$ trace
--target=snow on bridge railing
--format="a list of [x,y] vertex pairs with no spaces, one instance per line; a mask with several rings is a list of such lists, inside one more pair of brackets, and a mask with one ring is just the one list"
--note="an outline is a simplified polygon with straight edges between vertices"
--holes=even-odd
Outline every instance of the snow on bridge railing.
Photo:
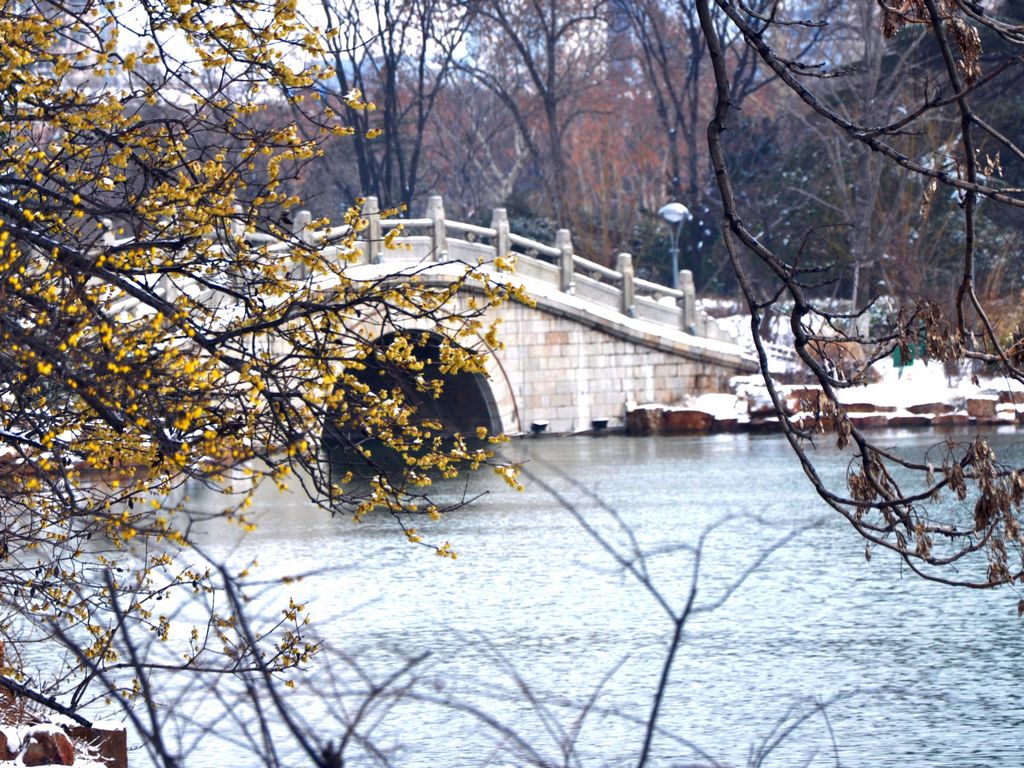
[[[628,316],[678,328],[691,333],[727,341],[734,341],[697,307],[692,273],[686,269],[679,273],[680,290],[635,277],[632,256],[628,253],[617,253],[614,269],[574,253],[569,229],[557,229],[554,244],[548,244],[511,232],[506,208],[494,208],[490,227],[446,219],[441,196],[431,196],[428,200],[426,215],[418,218],[393,218],[382,215],[376,197],[366,197],[361,212],[363,221],[357,239],[362,262],[369,263],[424,261],[460,261],[475,265],[489,262],[500,256],[515,256],[517,274],[545,282],[565,293],[612,308]],[[311,213],[299,210],[293,216],[291,231],[295,239],[310,246],[331,248],[351,235],[351,228],[347,225],[324,229],[313,229]],[[234,234],[273,253],[287,253],[296,241],[281,240],[267,233],[245,232],[243,224],[230,225]],[[393,241],[399,248],[386,248],[384,235],[397,227],[403,229]],[[108,222],[105,245],[118,245],[125,241],[116,239]]]
[[[689,332],[729,340],[697,306],[692,274],[688,269],[680,272],[678,289],[635,277],[632,257],[628,252],[616,255],[615,269],[574,253],[570,230],[559,229],[552,245],[511,232],[506,208],[493,209],[490,227],[446,219],[442,197],[430,196],[424,216],[417,218],[389,218],[382,215],[376,197],[366,197],[362,210],[365,226],[360,233],[359,242],[363,259],[369,263],[421,261],[463,261],[471,264],[486,263],[500,256],[516,256],[518,274],[546,282],[569,294],[615,308],[626,315],[680,328]],[[383,247],[383,232],[402,226],[401,234],[393,240],[406,248],[390,249]]]

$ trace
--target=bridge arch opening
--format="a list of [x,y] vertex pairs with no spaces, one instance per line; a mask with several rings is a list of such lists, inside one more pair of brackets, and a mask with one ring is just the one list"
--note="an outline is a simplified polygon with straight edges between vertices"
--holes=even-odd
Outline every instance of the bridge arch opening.
[[485,427],[490,435],[502,434],[502,426],[498,408],[487,377],[483,374],[464,371],[448,373],[441,371],[441,336],[428,332],[397,332],[385,333],[374,346],[382,353],[401,336],[412,345],[412,355],[424,365],[420,375],[426,381],[439,380],[443,383],[438,397],[416,385],[416,376],[405,368],[388,360],[385,354],[370,354],[363,362],[365,368],[356,375],[358,379],[375,391],[398,388],[408,402],[416,406],[417,420],[439,422],[447,432],[475,436],[478,427]]

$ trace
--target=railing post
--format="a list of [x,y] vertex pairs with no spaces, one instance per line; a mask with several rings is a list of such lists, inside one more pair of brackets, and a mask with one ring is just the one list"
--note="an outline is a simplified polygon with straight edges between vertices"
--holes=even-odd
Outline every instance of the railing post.
[[[300,210],[295,212],[292,222],[292,233],[299,241],[305,245],[311,245],[312,241],[312,232],[309,225],[312,219],[310,211],[306,210]],[[303,279],[309,276],[310,271],[305,261],[300,261],[294,262],[294,270],[293,275],[299,279]]]
[[495,249],[495,257],[503,257],[508,255],[511,251],[511,245],[509,237],[510,229],[506,208],[493,208],[492,215],[491,227],[496,230],[494,245]]
[[448,248],[446,236],[445,215],[442,197],[438,195],[428,197],[426,217],[432,220],[431,228],[432,238],[431,249],[433,261],[441,261],[447,259]]
[[618,253],[616,263],[616,269],[622,276],[621,296],[622,300],[621,305],[621,311],[629,317],[636,317],[635,297],[634,272],[631,253]]
[[307,210],[299,210],[294,215],[292,226],[292,234],[296,236],[299,241],[306,245],[312,244],[312,232],[309,226],[312,220],[311,212]]
[[229,222],[228,233],[233,240],[244,240],[246,232],[246,226],[243,220],[244,211],[240,204],[233,204],[233,215]]
[[101,240],[103,245],[108,247],[114,245],[116,240],[116,235],[113,228],[113,223],[111,219],[106,218],[101,220],[102,233]]
[[382,259],[382,230],[381,219],[378,201],[375,196],[367,196],[362,204],[361,217],[367,220],[367,226],[364,231],[365,246],[363,250],[368,263],[377,265]]
[[678,274],[678,282],[679,288],[683,295],[680,300],[681,329],[688,333],[696,334],[696,305],[695,288],[692,271],[688,270],[680,270]]
[[556,231],[555,245],[560,251],[560,290],[569,293],[575,293],[573,253],[573,248],[570,231],[566,229],[560,229]]
[[[244,217],[244,210],[242,206],[236,203],[232,207],[233,213],[226,227],[226,242],[221,245],[230,253],[234,253],[236,249],[243,249],[246,244],[247,227]],[[240,270],[234,269],[229,272],[229,278],[234,288],[242,289],[245,282],[245,276]]]

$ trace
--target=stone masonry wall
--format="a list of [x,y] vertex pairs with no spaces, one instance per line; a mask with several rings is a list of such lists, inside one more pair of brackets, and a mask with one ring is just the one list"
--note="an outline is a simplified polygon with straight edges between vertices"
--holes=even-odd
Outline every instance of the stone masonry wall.
[[612,427],[624,424],[626,403],[676,403],[687,395],[723,390],[728,380],[737,371],[649,347],[572,319],[512,303],[497,310],[502,320],[498,335],[506,347],[496,353],[498,360],[491,377],[504,376],[513,395],[519,424],[510,424],[502,413],[506,432],[528,432],[532,421],[550,421],[549,432],[570,432],[591,429],[591,419],[606,418]]
[[[499,319],[498,336],[504,346],[494,351],[487,365],[488,384],[503,431],[507,434],[529,433],[533,421],[546,421],[552,434],[590,430],[594,419],[607,419],[610,427],[624,426],[627,404],[677,404],[687,396],[724,391],[731,376],[756,370],[754,360],[744,358],[740,347],[717,340],[694,337],[674,328],[632,318],[612,308],[596,305],[572,294],[516,275],[536,304],[535,308],[511,301],[485,310],[484,323]],[[372,338],[393,330],[386,319],[367,315],[361,332]],[[472,284],[455,296],[455,311],[469,311],[474,289]],[[403,327],[430,331],[437,330],[427,318],[404,323]],[[441,284],[452,278],[443,272],[434,278]]]

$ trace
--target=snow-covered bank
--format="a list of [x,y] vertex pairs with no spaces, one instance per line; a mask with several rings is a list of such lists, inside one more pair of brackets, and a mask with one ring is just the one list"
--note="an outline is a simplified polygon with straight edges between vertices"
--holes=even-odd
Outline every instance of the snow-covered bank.
[[[839,400],[850,421],[860,428],[996,425],[1016,424],[1024,421],[1024,385],[1005,379],[949,375],[940,363],[917,363],[898,368],[888,359],[873,367],[878,379],[874,383],[840,389]],[[769,431],[781,428],[763,381],[757,376],[733,379],[733,393],[702,395],[674,405],[644,404],[631,408],[627,414],[627,432],[631,434],[685,434],[733,431]],[[786,411],[801,427],[829,429],[835,416],[827,407],[819,387],[808,385],[778,385]]]

